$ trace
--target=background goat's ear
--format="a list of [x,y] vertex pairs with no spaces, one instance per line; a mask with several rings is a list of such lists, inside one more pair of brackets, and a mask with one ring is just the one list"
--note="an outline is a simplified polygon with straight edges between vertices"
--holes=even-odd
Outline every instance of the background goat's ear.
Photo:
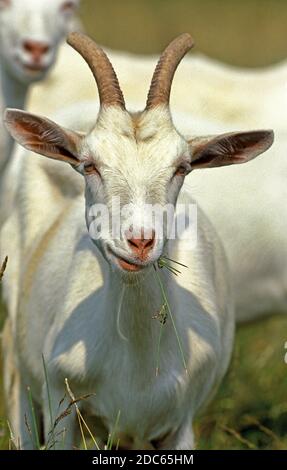
[[53,159],[67,162],[75,166],[79,164],[78,153],[82,138],[80,134],[63,128],[46,118],[30,114],[19,110],[7,109],[4,116],[4,121],[8,131],[17,142],[27,149]]
[[274,140],[274,133],[270,130],[257,130],[259,131],[241,132],[229,133],[214,137],[209,137],[195,138],[189,142],[191,151],[192,159],[191,165],[193,169],[200,168],[207,168],[223,166],[234,164],[244,163],[251,160],[268,149],[272,144]]

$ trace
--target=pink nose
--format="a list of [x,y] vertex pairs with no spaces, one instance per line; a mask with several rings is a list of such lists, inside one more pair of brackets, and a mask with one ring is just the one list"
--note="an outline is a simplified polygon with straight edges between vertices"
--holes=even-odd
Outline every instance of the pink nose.
[[50,45],[46,43],[33,40],[25,40],[23,43],[23,47],[25,51],[29,53],[32,57],[33,61],[36,63],[40,62],[41,58],[46,54],[48,53],[50,49]]
[[144,238],[145,234],[144,233],[144,229],[141,229],[141,236],[139,237],[132,237],[127,234],[131,235],[130,232],[126,232],[127,240],[127,241],[131,249],[137,257],[143,260],[146,259],[149,253],[152,249],[154,247],[155,241],[155,233],[153,229],[148,238]]

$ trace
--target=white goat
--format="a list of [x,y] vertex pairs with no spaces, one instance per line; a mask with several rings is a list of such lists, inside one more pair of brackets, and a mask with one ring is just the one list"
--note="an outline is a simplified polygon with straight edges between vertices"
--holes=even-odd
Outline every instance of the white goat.
[[[55,60],[58,47],[60,42],[75,25],[75,13],[79,0],[31,0],[0,0],[0,110],[1,116],[7,106],[24,108],[30,83],[43,79]],[[12,141],[5,130],[1,117],[0,122],[0,169],[2,173],[8,160],[8,156],[11,150]]]
[[[233,341],[233,299],[224,252],[214,230],[200,210],[198,216],[198,241],[195,249],[178,237],[171,240],[166,225],[159,216],[146,218],[145,203],[164,209],[168,203],[175,207],[185,176],[194,169],[226,165],[248,161],[264,151],[272,144],[273,134],[269,131],[230,133],[210,139],[186,141],[174,127],[169,110],[169,99],[172,80],[177,66],[193,43],[190,35],[184,34],[171,43],[163,53],[154,74],[145,110],[137,114],[127,112],[116,75],[106,55],[91,39],[73,32],[68,41],[84,58],[90,66],[98,85],[101,106],[95,126],[88,134],[82,134],[63,128],[47,119],[17,110],[7,110],[5,118],[6,126],[13,137],[27,149],[69,164],[84,177],[86,208],[82,203],[82,195],[59,208],[57,215],[46,221],[42,236],[29,248],[22,267],[15,335],[7,325],[5,341],[15,364],[7,363],[5,375],[15,375],[14,380],[5,380],[12,389],[6,390],[15,404],[10,417],[15,433],[20,436],[23,446],[29,447],[24,419],[25,414],[30,415],[24,386],[29,384],[34,398],[44,413],[45,434],[47,439],[51,424],[41,354],[45,357],[48,369],[53,416],[56,417],[59,403],[64,394],[64,378],[68,377],[75,395],[92,392],[96,395],[78,405],[95,418],[95,435],[101,435],[100,430],[112,431],[119,411],[118,436],[132,448],[192,449],[194,445],[192,426],[194,416],[216,389],[228,367]],[[121,237],[115,237],[109,229],[95,239],[90,229],[93,221],[91,209],[95,204],[103,204],[110,216],[113,197],[120,197],[121,209],[129,202],[131,211],[121,214]],[[189,266],[176,278],[164,269],[160,272],[152,268],[163,254]],[[67,448],[75,444],[75,415],[69,415],[66,420],[68,431]],[[36,181],[32,197],[37,205],[38,190],[48,198],[54,189],[42,180],[39,188]],[[13,246],[8,220],[2,234],[2,247]],[[166,325],[153,318],[159,310],[167,312]],[[85,213],[89,237],[84,222]],[[154,374],[158,362],[159,374]],[[160,331],[161,343],[157,354]],[[44,213],[45,207],[37,206]]]

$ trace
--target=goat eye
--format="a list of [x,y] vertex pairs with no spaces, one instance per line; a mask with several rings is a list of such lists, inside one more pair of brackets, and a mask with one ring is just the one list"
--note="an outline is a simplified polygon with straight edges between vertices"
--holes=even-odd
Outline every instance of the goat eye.
[[87,175],[96,173],[99,174],[99,173],[94,163],[90,162],[84,165],[84,173]]

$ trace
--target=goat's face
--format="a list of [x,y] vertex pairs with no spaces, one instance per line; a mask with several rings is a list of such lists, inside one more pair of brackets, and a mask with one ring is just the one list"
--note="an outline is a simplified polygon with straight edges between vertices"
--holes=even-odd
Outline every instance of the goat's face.
[[269,131],[259,131],[224,134],[216,137],[204,137],[187,141],[174,129],[168,103],[172,77],[178,62],[191,44],[190,35],[183,35],[170,44],[162,56],[153,78],[145,112],[130,115],[126,110],[124,100],[115,73],[104,52],[88,38],[79,34],[72,34],[71,43],[87,60],[97,80],[101,104],[100,112],[94,129],[86,135],[67,130],[44,118],[15,110],[7,110],[5,117],[6,126],[13,137],[26,148],[55,159],[68,162],[85,177],[86,189],[86,219],[90,235],[108,261],[122,273],[138,272],[152,265],[161,255],[169,233],[171,217],[165,217],[167,209],[174,208],[185,176],[193,169],[243,163],[265,151],[273,143],[273,133]]
[[55,60],[56,55],[59,42],[65,37],[71,27],[71,23],[78,4],[80,0],[0,0],[0,52],[3,64],[8,67],[9,71],[21,81],[27,83],[42,79]]
[[[107,259],[122,270],[137,272],[155,262],[161,254],[168,234],[168,228],[165,215],[167,207],[170,213],[175,205],[184,177],[190,167],[189,145],[173,126],[168,108],[160,108],[134,115],[117,108],[108,108],[101,113],[95,128],[82,142],[81,161],[78,170],[85,176],[86,186],[86,217],[90,235]],[[171,219],[169,214],[169,224]]]

